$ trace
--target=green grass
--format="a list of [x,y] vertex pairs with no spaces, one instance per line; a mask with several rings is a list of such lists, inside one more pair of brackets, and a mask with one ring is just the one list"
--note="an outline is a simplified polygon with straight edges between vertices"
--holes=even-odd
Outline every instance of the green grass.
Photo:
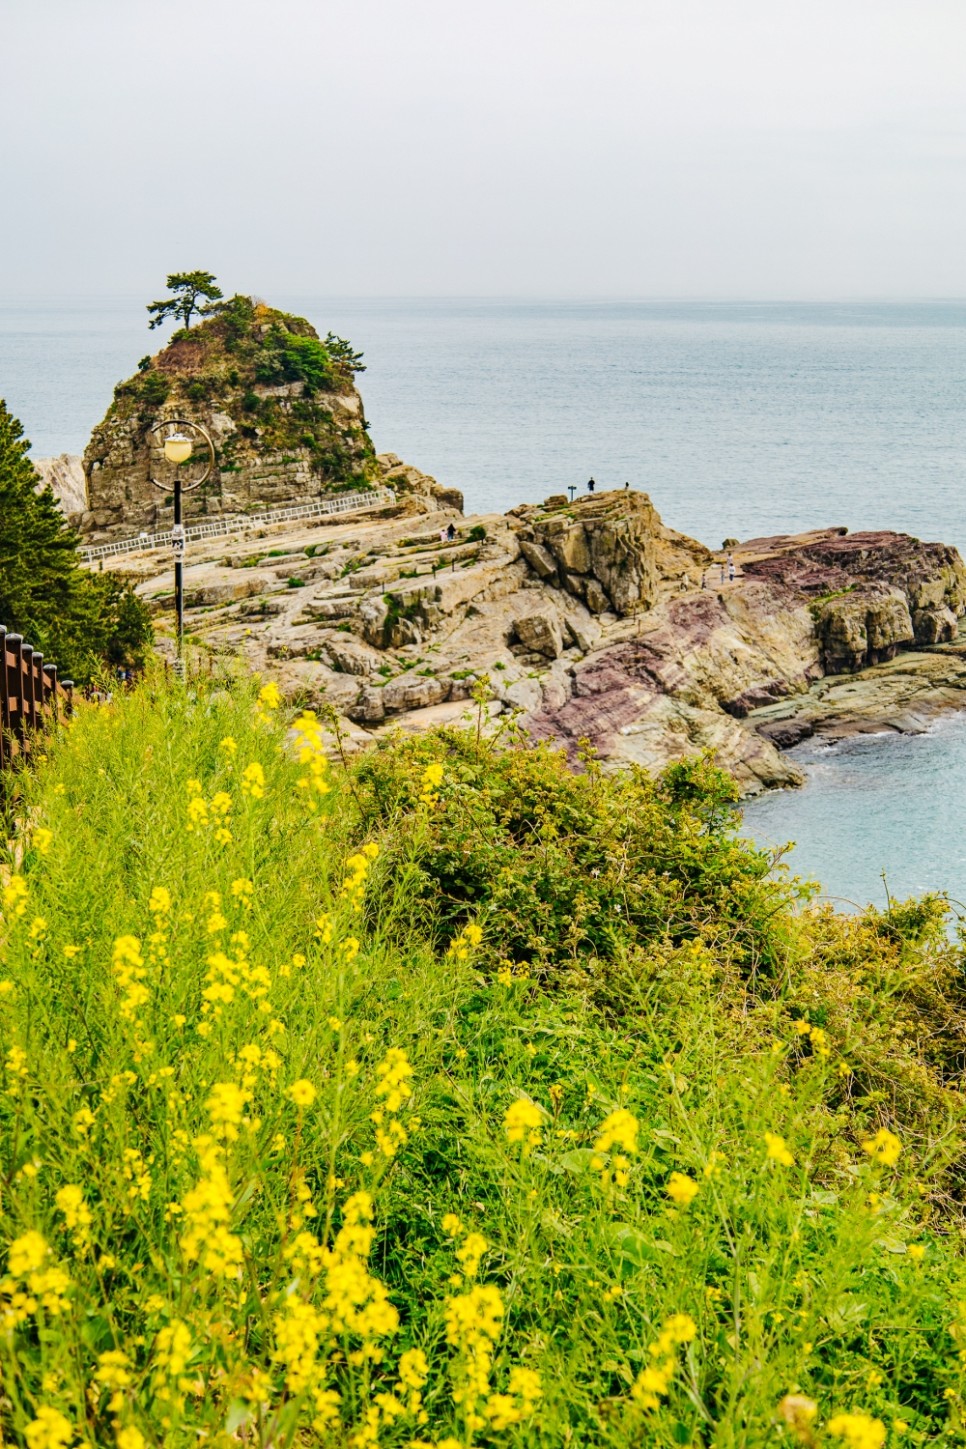
[[[157,680],[103,708],[84,708],[33,776],[19,776],[0,965],[2,1240],[7,1252],[0,1420],[11,1443],[345,1445],[571,1445],[960,1444],[966,1292],[961,1251],[963,966],[934,900],[849,919],[808,906],[808,894],[735,833],[731,784],[701,761],[649,777],[570,771],[556,752],[454,730],[383,744],[345,769],[324,766],[309,723],[295,748],[278,713],[243,686],[182,694]],[[897,1162],[877,1162],[864,1145],[884,1126],[902,1143]],[[91,1223],[71,1223],[66,1187],[80,1189]],[[523,1100],[524,1141],[509,1140],[506,1111]],[[372,1231],[351,1216],[357,1192],[372,1195]],[[668,1194],[674,1172],[697,1187],[687,1207]],[[626,1148],[600,1145],[607,1119],[624,1124]],[[170,1370],[171,1327],[181,1326],[185,1362]],[[790,1394],[813,1401],[814,1418],[797,1418]]]

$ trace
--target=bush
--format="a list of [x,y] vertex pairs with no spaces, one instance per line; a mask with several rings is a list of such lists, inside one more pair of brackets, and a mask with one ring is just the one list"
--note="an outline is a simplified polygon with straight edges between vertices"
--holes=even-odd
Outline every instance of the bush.
[[153,368],[141,374],[142,379],[139,390],[139,396],[144,403],[151,407],[160,407],[166,400],[170,390],[170,381],[164,373]]
[[[849,920],[804,908],[798,886],[769,879],[767,858],[736,836],[728,783],[705,762],[687,762],[655,782],[569,769],[559,754],[454,731],[389,743],[343,768],[327,765],[316,720],[281,718],[275,686],[169,689],[155,679],[106,708],[82,707],[26,789],[4,880],[0,988],[0,1151],[3,1167],[3,1425],[10,1442],[310,1444],[592,1446],[884,1444],[887,1423],[904,1443],[959,1443],[964,1371],[962,1213],[950,1186],[963,1149],[962,1063],[925,1037],[934,1024],[955,1041],[963,955],[943,935],[941,907],[928,900]],[[932,1104],[893,1088],[918,1059]],[[922,1040],[898,1024],[929,1012]]]

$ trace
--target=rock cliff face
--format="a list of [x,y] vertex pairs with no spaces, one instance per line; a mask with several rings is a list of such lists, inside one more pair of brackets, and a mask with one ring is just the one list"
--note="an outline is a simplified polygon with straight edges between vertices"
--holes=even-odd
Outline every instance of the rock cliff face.
[[[392,727],[420,728],[463,717],[478,679],[489,676],[490,716],[515,711],[532,737],[558,740],[573,751],[587,737],[609,763],[654,766],[711,747],[748,792],[801,780],[782,748],[818,728],[856,727],[916,728],[931,709],[966,701],[966,663],[955,644],[934,641],[954,632],[966,601],[966,571],[955,550],[893,534],[847,534],[841,529],[750,542],[735,550],[735,582],[701,545],[665,529],[649,499],[634,492],[599,494],[570,503],[562,496],[503,514],[464,519],[444,502],[446,490],[428,480],[381,517],[273,533],[270,539],[214,544],[189,558],[186,581],[196,634],[215,651],[242,654],[254,668],[270,671],[287,689],[335,706],[360,742]],[[139,561],[143,593],[162,607],[171,589],[168,559],[147,557]],[[440,539],[440,525],[452,519],[457,537]],[[391,457],[380,461],[386,475],[404,467]],[[853,689],[828,691],[838,676]]]
[[171,499],[152,485],[147,429],[166,418],[183,417],[205,426],[216,446],[217,463],[210,481],[184,499],[186,520],[198,515],[238,512],[304,500],[319,494],[368,486],[376,471],[374,452],[367,434],[362,401],[352,379],[356,360],[347,344],[331,336],[322,343],[309,322],[237,296],[212,318],[178,333],[156,357],[143,359],[137,374],[116,387],[113,403],[91,437],[82,462],[87,484],[87,506],[80,523],[89,541],[164,527],[170,520]]
[[32,460],[42,482],[49,485],[62,511],[72,520],[78,520],[86,509],[86,481],[81,458],[75,455],[63,454],[56,457]]

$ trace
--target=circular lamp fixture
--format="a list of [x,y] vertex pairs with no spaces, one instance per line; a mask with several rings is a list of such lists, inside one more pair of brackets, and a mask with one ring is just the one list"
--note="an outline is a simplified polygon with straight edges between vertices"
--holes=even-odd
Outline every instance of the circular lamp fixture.
[[215,463],[215,449],[209,434],[201,425],[182,418],[173,418],[157,424],[147,430],[147,437],[152,447],[157,449],[165,462],[179,467],[190,460],[201,467],[201,475],[193,479],[181,476],[180,470],[174,478],[156,477],[149,471],[150,481],[164,491],[184,493],[195,490],[209,478]]
[[169,463],[180,464],[186,462],[191,456],[193,449],[193,444],[190,438],[180,433],[176,433],[164,440],[163,450],[165,458]]

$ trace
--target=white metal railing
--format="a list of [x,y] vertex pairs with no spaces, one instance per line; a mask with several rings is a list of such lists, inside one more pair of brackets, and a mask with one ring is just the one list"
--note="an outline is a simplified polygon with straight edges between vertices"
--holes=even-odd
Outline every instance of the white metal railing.
[[[186,526],[183,532],[186,541],[222,536],[293,520],[342,514],[395,503],[396,499],[393,489],[386,488],[324,498],[319,498],[307,503],[250,515],[230,515],[205,523]],[[160,547],[173,541],[175,535],[172,528],[161,532],[149,533],[81,549],[83,562],[89,563],[109,557]]]

